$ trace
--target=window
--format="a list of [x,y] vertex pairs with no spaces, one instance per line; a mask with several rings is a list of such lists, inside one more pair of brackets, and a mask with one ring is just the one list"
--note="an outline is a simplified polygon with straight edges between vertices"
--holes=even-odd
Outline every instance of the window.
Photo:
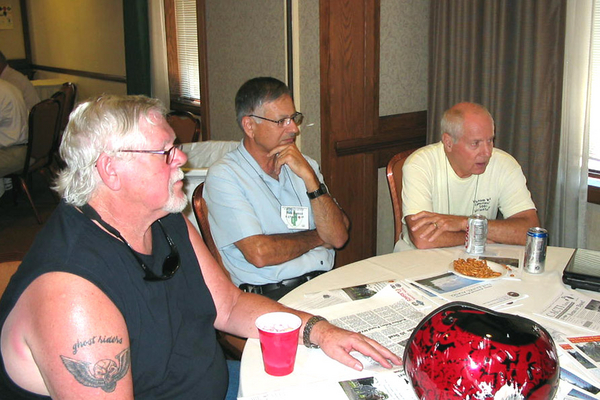
[[204,18],[198,18],[198,10],[203,11],[204,0],[165,0],[165,24],[167,36],[167,51],[169,76],[170,104],[170,109],[190,111],[201,116],[201,68],[200,45],[204,43],[203,27],[198,28],[198,21]]
[[589,147],[589,158],[588,169],[592,172],[600,175],[600,112],[597,111],[600,110],[600,0],[595,0],[593,10],[592,46],[591,59],[591,103],[590,124]]
[[589,150],[588,173],[588,202],[600,204],[600,0],[594,0],[593,9],[593,19],[591,53],[591,77],[590,106],[591,108],[589,126]]

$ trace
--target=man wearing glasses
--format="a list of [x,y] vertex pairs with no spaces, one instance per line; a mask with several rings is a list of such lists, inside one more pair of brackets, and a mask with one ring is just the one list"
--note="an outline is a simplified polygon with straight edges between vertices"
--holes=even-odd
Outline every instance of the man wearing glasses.
[[237,149],[227,154],[209,169],[203,195],[207,204],[212,235],[234,283],[244,291],[261,294],[276,300],[304,282],[333,267],[335,251],[347,242],[349,221],[342,210],[328,193],[317,163],[300,152],[295,143],[304,116],[296,110],[288,88],[283,82],[273,78],[263,77],[249,80],[240,87],[235,100],[237,121],[245,136]]
[[216,399],[235,398],[237,391],[234,379],[228,389],[228,365],[216,340],[215,329],[245,337],[257,337],[254,319],[267,312],[284,310],[299,315],[303,321],[301,341],[308,346],[319,345],[326,354],[355,369],[362,369],[362,365],[348,353],[355,349],[388,367],[401,361],[376,342],[361,335],[340,329],[317,317],[287,308],[262,296],[243,292],[233,285],[212,256],[193,225],[181,213],[188,200],[182,190],[182,166],[188,158],[174,145],[175,135],[164,118],[164,110],[158,101],[141,96],[108,96],[80,104],[71,115],[60,149],[66,167],[60,173],[56,186],[63,199],[38,236],[0,300],[0,399],[173,399]]

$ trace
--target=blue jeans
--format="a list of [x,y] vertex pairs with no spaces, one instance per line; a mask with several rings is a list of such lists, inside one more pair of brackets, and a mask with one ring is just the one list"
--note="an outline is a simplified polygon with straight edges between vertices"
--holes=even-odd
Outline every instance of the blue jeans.
[[226,397],[226,400],[236,400],[238,392],[239,387],[240,371],[240,361],[231,360],[227,360],[227,364],[229,373],[229,380],[228,389]]

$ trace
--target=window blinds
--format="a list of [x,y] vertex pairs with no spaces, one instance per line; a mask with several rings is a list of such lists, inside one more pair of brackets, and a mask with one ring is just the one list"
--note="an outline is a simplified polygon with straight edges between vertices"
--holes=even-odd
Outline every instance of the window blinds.
[[179,69],[179,92],[173,95],[184,100],[200,101],[200,87],[199,70],[196,5],[196,0],[175,0],[175,12],[177,43],[177,49]]

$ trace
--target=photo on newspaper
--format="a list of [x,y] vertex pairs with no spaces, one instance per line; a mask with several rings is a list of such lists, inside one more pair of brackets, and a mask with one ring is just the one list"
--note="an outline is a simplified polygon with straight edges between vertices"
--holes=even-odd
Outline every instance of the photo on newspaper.
[[591,359],[594,363],[600,363],[600,336],[596,335],[597,336],[587,336],[573,337],[569,337],[568,340],[574,345],[584,354]]
[[371,377],[338,382],[349,400],[418,400],[403,371],[396,371],[394,372],[384,373]]
[[565,368],[561,367],[560,370],[560,379],[566,381],[576,387],[592,395],[596,396],[600,392],[600,388],[585,380]]

